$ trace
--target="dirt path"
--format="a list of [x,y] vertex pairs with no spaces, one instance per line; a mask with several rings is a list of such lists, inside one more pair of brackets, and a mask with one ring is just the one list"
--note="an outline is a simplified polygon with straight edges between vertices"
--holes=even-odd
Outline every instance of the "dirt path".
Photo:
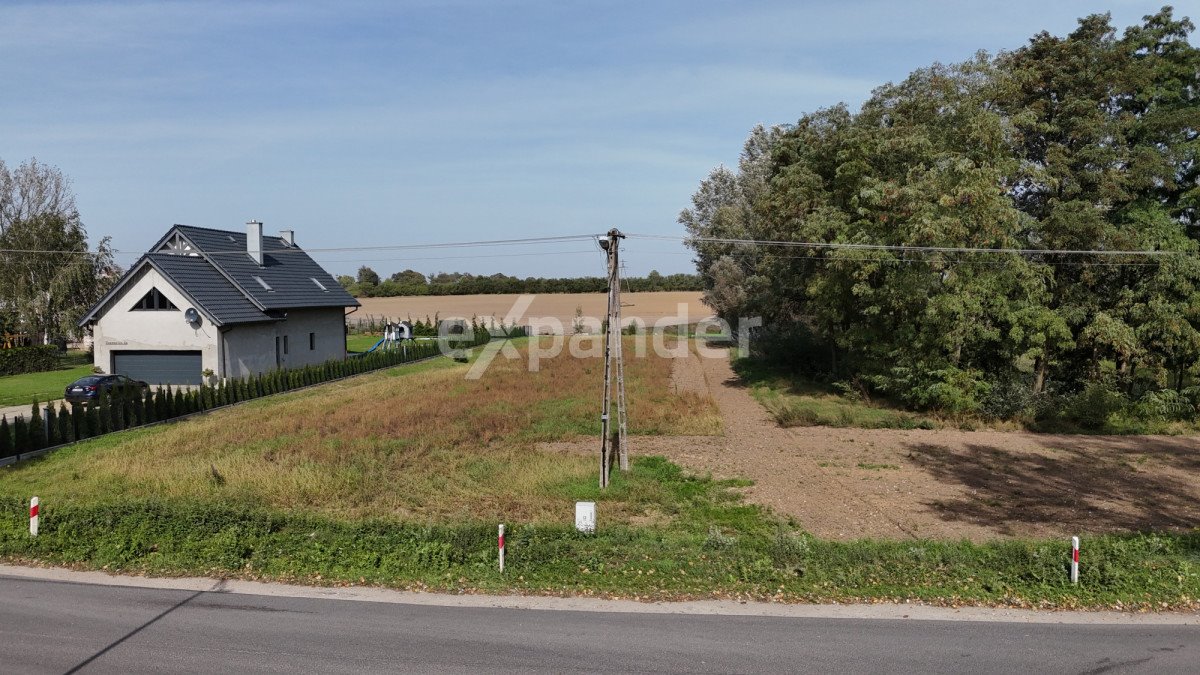
[[736,377],[727,360],[693,357],[676,361],[672,387],[710,394],[719,406],[726,434],[722,437],[630,437],[633,454],[662,454],[693,470],[721,477],[745,477],[754,481],[746,497],[794,520],[796,524],[822,538],[851,539],[866,537],[894,539],[923,538],[984,540],[1012,536],[1054,537],[1103,532],[1200,527],[1200,439],[1193,437],[1124,437],[1045,435],[1009,432],[838,429],[823,427],[781,429]]

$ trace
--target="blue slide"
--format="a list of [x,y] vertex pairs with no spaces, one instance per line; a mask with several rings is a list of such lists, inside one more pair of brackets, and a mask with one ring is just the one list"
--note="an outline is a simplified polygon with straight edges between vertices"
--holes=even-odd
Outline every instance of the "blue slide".
[[361,353],[370,353],[374,351],[381,345],[386,341],[386,337],[382,338],[369,349]]

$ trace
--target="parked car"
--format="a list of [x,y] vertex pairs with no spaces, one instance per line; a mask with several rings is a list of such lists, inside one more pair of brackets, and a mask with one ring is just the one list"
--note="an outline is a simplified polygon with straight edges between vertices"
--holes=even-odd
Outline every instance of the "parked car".
[[118,394],[124,392],[139,393],[143,396],[149,392],[150,387],[146,382],[134,380],[122,375],[91,375],[80,378],[66,387],[64,394],[65,400],[70,403],[93,403],[98,401],[103,393]]

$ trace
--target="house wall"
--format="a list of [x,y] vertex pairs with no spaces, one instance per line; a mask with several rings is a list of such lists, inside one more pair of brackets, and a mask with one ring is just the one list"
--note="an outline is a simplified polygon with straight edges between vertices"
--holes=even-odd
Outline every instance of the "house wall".
[[[215,371],[229,377],[240,377],[276,369],[276,338],[280,339],[278,367],[293,368],[319,363],[332,359],[345,359],[344,308],[289,309],[285,320],[268,323],[236,325],[228,328],[222,334],[224,368]],[[314,334],[316,348],[310,349],[309,333]],[[287,353],[283,353],[282,340],[285,335],[288,339]]]
[[[192,306],[171,283],[151,267],[146,267],[125,289],[110,301],[93,326],[94,352],[94,365],[107,373],[111,372],[113,350],[161,350],[202,351],[202,368],[217,372],[219,367],[218,330],[206,317],[197,328],[192,328],[184,319],[184,311]],[[161,311],[129,311],[152,288],[156,288],[176,306],[179,310]]]

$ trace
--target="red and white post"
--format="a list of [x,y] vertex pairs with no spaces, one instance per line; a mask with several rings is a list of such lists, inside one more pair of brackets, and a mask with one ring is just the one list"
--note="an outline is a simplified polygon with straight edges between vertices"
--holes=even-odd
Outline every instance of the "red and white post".
[[1077,584],[1079,580],[1079,567],[1080,547],[1079,538],[1075,536],[1071,538],[1072,552],[1072,560],[1070,570],[1070,580],[1073,584]]
[[33,496],[30,503],[30,523],[29,528],[31,536],[37,536],[39,527],[39,500],[37,496]]
[[498,555],[499,571],[503,574],[505,566],[505,541],[504,537],[505,531],[505,525],[500,523],[498,533]]

